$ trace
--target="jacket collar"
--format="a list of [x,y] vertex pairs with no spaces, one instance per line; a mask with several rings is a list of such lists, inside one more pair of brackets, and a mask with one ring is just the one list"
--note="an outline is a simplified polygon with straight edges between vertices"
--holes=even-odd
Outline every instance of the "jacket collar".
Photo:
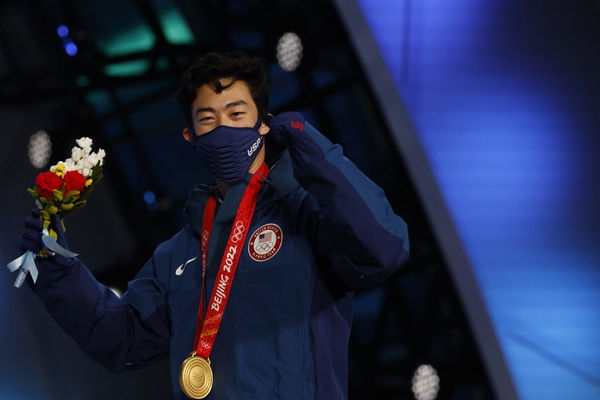
[[[293,175],[293,171],[291,157],[286,149],[268,163],[271,170],[267,178],[260,191],[255,212],[284,197],[296,189],[299,185]],[[190,192],[188,199],[184,208],[184,214],[187,222],[199,238],[200,235],[202,218],[204,207],[209,196],[216,188],[216,184],[209,185],[201,184],[194,187]],[[218,208],[215,218],[215,223],[220,223],[224,224],[233,221],[243,194],[246,187],[252,175],[248,173],[245,179],[230,187],[225,198]]]

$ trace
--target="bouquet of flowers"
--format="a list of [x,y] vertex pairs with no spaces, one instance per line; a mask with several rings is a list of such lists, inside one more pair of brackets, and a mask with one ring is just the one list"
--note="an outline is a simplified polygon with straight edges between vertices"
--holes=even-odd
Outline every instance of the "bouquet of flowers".
[[[65,231],[63,220],[65,216],[85,205],[90,194],[103,176],[102,172],[105,152],[102,148],[96,152],[92,152],[92,139],[85,137],[76,140],[77,145],[71,150],[71,157],[52,166],[49,171],[38,174],[35,181],[35,187],[26,189],[35,200],[40,212],[40,218],[43,222],[42,241],[45,247],[37,254],[29,251],[7,265],[10,271],[20,270],[14,285],[20,288],[28,273],[31,273],[33,281],[36,281],[38,272],[34,260],[35,256],[45,257],[57,253],[67,257],[74,257],[78,255],[65,249],[57,243],[57,227],[52,226],[53,219],[60,221],[61,228]],[[52,217],[58,215],[58,219]]]

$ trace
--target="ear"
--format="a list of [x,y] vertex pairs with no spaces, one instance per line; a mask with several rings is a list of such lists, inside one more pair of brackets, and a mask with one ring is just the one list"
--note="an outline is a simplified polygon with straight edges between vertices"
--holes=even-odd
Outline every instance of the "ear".
[[182,135],[185,140],[192,144],[196,143],[195,142],[194,139],[194,135],[190,130],[188,127],[185,127],[182,132]]
[[263,122],[262,123],[259,129],[258,128],[258,133],[262,136],[266,135],[270,130],[270,127]]

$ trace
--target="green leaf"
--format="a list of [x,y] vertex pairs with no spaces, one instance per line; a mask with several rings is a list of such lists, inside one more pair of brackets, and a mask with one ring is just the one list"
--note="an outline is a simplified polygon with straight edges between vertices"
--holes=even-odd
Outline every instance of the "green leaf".
[[72,190],[68,192],[64,198],[64,202],[69,203],[73,202],[77,197],[80,193],[81,192],[76,190]]
[[75,201],[74,206],[78,208],[85,206],[87,204],[87,200],[82,200],[80,201],[76,202]]
[[42,219],[47,220],[51,219],[50,218],[50,214],[46,210],[42,209],[41,211],[40,209],[40,214],[42,218]]
[[93,181],[92,185],[94,185],[103,178],[103,166],[97,165],[92,169],[92,171],[91,175],[89,178],[93,179]]
[[63,199],[63,193],[61,191],[54,189],[52,191],[54,195],[54,196],[58,201],[62,201]]
[[34,189],[30,188],[27,188],[28,193],[34,198],[37,199],[40,197],[38,192]]

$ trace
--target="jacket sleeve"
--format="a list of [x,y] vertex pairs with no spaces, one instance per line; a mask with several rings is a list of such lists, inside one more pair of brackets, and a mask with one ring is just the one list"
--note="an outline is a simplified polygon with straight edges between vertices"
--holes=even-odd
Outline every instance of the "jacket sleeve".
[[409,256],[409,243],[406,222],[394,213],[382,190],[368,178],[348,159],[343,155],[341,146],[333,144],[307,122],[302,134],[293,135],[289,148],[292,159],[295,178],[310,195],[305,198],[303,206],[313,223],[312,242],[322,262],[324,257],[328,262],[334,276],[341,280],[344,285],[350,288],[363,288],[377,285],[399,269]]
[[35,284],[28,277],[28,282],[31,288],[42,301],[49,313],[86,354],[110,370],[117,372],[138,367],[161,358],[168,353],[170,332],[168,309],[164,293],[157,280],[153,256],[143,267],[134,280],[129,283],[127,292],[119,299],[111,290],[96,280],[83,262],[76,258],[60,259],[59,263],[55,257],[44,259],[37,257],[36,262],[40,273]]

